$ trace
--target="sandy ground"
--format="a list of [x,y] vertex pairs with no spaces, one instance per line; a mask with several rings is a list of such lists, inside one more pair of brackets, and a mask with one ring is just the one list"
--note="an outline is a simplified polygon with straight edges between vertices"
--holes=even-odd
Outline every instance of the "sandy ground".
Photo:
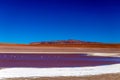
[[43,78],[21,78],[7,79],[1,79],[4,80],[120,80],[120,74],[107,74],[103,75],[99,75],[93,76],[79,77],[57,77],[51,78],[47,77]]
[[118,56],[119,58],[120,54],[120,48],[83,48],[69,47],[42,47],[28,46],[0,46],[0,53],[23,53],[21,54],[26,53],[31,54],[29,53],[34,54],[32,53],[41,54],[41,53],[48,54],[52,54],[56,53],[54,54],[58,53],[56,54],[62,54],[60,53],[65,54],[73,54],[74,53],[79,54],[84,53],[89,55],[98,56]]
[[77,47],[79,48],[69,47],[41,47],[27,46],[0,46],[0,52],[103,52],[114,53],[112,52],[117,53],[119,53],[120,52],[120,48],[81,48]]

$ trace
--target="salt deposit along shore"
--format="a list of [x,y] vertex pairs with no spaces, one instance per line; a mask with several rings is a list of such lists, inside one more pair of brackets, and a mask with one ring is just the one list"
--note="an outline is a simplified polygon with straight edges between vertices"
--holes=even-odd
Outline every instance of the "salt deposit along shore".
[[100,53],[96,52],[98,53],[94,52],[0,52],[0,53],[9,54],[86,54],[88,56],[102,56],[106,57],[104,56],[113,57],[120,57],[120,52],[118,53],[103,53],[105,52]]
[[0,46],[0,54],[5,53],[3,54],[7,53],[6,54],[10,53],[11,55],[11,53],[18,54],[44,54],[42,53],[47,54],[86,54],[92,56],[105,56],[116,57],[120,57],[120,48],[86,48],[72,47],[44,47],[30,46]]
[[39,77],[37,78],[42,77],[62,77],[60,76],[64,77],[68,77],[71,76],[75,77],[84,76],[96,75],[107,74],[120,73],[120,64],[113,64],[109,65],[96,66],[92,67],[74,67],[70,68],[72,67],[58,68],[5,68],[0,70],[0,79],[3,80],[7,79],[8,78],[31,78],[29,77],[33,78],[32,77],[36,78]]
[[[48,77],[52,78],[57,77],[81,77],[94,76],[108,74],[120,74],[120,64],[113,64],[111,65],[98,66],[92,67],[73,67],[57,68],[29,68],[25,67],[21,68],[4,68],[0,70],[0,80],[9,80],[6,78],[11,78],[15,80],[16,80],[15,78],[39,78],[37,79],[38,80],[42,80],[42,79],[38,79],[43,77]],[[116,57],[120,57],[120,49],[112,48],[67,48],[51,47],[22,47],[24,46],[20,47],[12,46],[14,47],[4,46],[0,46],[0,54],[6,54],[10,53],[21,54],[34,54],[32,53],[39,54],[62,54],[60,53],[65,54],[87,54],[89,56],[107,56]],[[115,79],[110,79],[113,80],[117,80]],[[19,79],[22,80],[24,79]],[[52,80],[54,79],[49,79]],[[60,79],[63,80],[65,79]],[[30,79],[26,79],[28,80]],[[49,80],[48,78],[47,80]],[[59,78],[58,80],[60,80]],[[73,80],[72,78],[71,80]],[[78,80],[80,80],[79,78]],[[85,78],[84,80],[86,80]],[[96,80],[95,78],[94,80]]]

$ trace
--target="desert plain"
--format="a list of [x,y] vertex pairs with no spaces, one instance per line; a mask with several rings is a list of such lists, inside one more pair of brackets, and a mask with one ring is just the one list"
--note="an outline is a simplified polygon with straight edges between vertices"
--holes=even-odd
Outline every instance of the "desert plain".
[[[4,53],[4,54],[8,53],[12,53],[16,54],[18,53],[22,54],[26,53],[31,54],[42,54],[40,53],[49,54],[75,54],[73,53],[78,54],[86,54],[92,56],[101,56],[116,57],[120,57],[120,45],[116,44],[112,46],[111,45],[107,45],[107,44],[103,46],[99,45],[95,46],[94,45],[84,46],[70,46],[66,45],[68,46],[63,45],[65,46],[58,45],[60,46],[52,45],[42,45],[38,46],[34,45],[23,45],[11,44],[13,45],[9,44],[2,45],[4,44],[0,45],[0,53]],[[74,77],[75,76],[63,77],[35,77],[21,78],[17,78],[1,79],[2,80],[120,80],[120,72],[118,73],[108,74],[94,75],[86,76],[78,77],[80,76]]]

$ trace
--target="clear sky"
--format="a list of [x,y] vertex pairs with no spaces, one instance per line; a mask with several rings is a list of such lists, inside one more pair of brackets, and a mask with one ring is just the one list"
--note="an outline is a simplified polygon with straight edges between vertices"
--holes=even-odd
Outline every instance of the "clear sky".
[[120,1],[118,0],[0,0],[0,42],[22,43],[26,43],[40,41],[62,40],[70,39],[74,39],[86,41],[114,43],[120,43]]

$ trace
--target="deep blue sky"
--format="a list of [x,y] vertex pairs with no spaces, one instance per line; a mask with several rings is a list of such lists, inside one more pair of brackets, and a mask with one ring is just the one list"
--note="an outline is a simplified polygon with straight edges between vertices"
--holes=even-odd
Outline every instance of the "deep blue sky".
[[26,43],[38,41],[44,41],[59,40],[74,39],[86,41],[114,43],[120,43],[120,1],[118,0],[0,0],[0,42],[22,43]]

